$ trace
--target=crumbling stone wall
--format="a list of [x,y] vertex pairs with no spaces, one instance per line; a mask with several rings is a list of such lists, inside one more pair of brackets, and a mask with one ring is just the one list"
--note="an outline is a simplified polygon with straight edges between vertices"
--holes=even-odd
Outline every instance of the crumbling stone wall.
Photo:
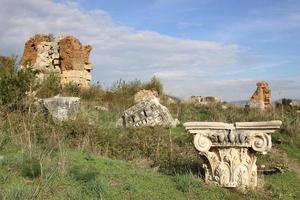
[[85,70],[87,70],[89,72],[92,68],[92,66],[89,60],[91,49],[92,51],[92,46],[90,45],[86,45],[84,46],[83,47],[83,59]]
[[59,42],[60,51],[61,61],[61,67],[62,71],[71,70],[84,70],[83,50],[82,44],[81,44],[79,40],[71,36],[65,36],[67,37],[63,37]]
[[37,71],[39,72],[38,75],[41,79],[43,79],[45,75],[52,73],[60,74],[61,70],[60,69],[60,65],[59,57],[60,59],[59,52],[59,48],[56,42],[41,42],[37,47],[37,58],[34,66]]
[[[62,36],[58,38],[51,38],[50,36],[42,35],[34,35],[25,45],[24,52],[21,64],[26,67],[31,67],[39,72],[38,77],[42,79],[50,73],[56,73],[60,75],[62,84],[66,84],[72,82],[77,84],[82,87],[86,87],[90,86],[92,65],[89,61],[89,56],[92,49],[91,45],[82,45],[79,40],[72,36]],[[28,62],[30,65],[26,65]]]
[[21,60],[21,64],[23,65],[28,64],[32,64],[36,63],[36,61],[38,54],[38,45],[42,43],[43,42],[49,42],[51,41],[51,37],[49,35],[39,34],[30,38],[25,44],[24,52]]
[[268,83],[264,81],[263,81],[256,83],[257,87],[257,88],[253,95],[251,97],[249,102],[249,106],[253,108],[256,108],[263,109],[267,107],[271,107],[272,105],[272,97],[271,90]]

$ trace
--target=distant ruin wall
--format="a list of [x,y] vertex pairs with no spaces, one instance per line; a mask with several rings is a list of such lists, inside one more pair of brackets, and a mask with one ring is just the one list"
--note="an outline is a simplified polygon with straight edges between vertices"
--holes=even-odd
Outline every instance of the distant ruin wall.
[[92,66],[89,60],[89,56],[92,49],[91,45],[82,45],[79,40],[72,36],[61,36],[58,38],[52,38],[46,35],[35,35],[26,42],[23,56],[21,60],[22,67],[31,67],[38,71],[38,77],[43,80],[47,75],[51,73],[55,73],[60,75],[62,84],[74,83],[80,86],[85,87],[89,87],[91,80],[91,74]]
[[187,102],[197,105],[207,105],[219,103],[222,103],[222,99],[220,97],[210,96],[191,96],[187,101]]
[[264,81],[263,81],[256,83],[257,87],[257,88],[253,95],[251,97],[249,102],[249,106],[253,108],[258,108],[263,110],[264,109],[272,106],[272,95],[271,90],[268,83]]

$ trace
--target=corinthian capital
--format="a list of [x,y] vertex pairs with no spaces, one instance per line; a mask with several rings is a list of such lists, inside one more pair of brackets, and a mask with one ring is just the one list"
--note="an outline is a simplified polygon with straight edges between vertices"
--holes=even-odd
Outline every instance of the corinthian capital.
[[271,134],[277,129],[279,129],[282,123],[281,121],[266,121],[264,122],[237,122],[232,124],[219,122],[188,122],[184,124],[185,127],[188,132],[194,135],[194,145],[201,155],[205,156],[209,162],[203,166],[206,172],[206,181],[216,182],[226,187],[252,187],[256,186],[257,179],[256,162],[256,153],[266,154],[272,147]]

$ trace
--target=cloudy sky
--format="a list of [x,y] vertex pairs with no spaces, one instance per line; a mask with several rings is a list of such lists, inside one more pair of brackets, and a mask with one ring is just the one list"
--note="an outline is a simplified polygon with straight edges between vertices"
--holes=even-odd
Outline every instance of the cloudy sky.
[[93,77],[94,82],[98,81],[105,86],[109,86],[112,82],[120,79],[129,80],[139,79],[148,80],[156,74],[163,82],[167,93],[183,98],[193,95],[199,95],[206,96],[210,95],[219,96],[228,101],[248,99],[255,89],[255,82],[265,80],[270,83],[274,99],[282,97],[300,98],[300,0],[148,0],[75,0],[71,1],[59,0],[0,0],[0,55],[9,55],[13,54],[22,55],[24,44],[29,37],[37,33],[70,34],[78,38],[84,43],[93,45],[91,60],[94,66]]

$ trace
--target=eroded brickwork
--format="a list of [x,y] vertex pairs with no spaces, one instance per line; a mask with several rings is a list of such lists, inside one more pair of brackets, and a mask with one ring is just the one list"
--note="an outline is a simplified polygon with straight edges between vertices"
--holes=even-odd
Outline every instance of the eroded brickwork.
[[71,82],[83,87],[87,87],[90,86],[92,65],[89,61],[89,56],[92,49],[91,45],[82,45],[80,41],[76,38],[72,36],[61,36],[57,38],[53,38],[48,35],[35,35],[26,42],[23,56],[21,60],[21,64],[25,67],[31,67],[38,71],[38,77],[43,80],[47,75],[51,73],[55,73],[60,75],[62,84],[67,84]]
[[272,105],[272,95],[271,90],[268,83],[264,81],[263,81],[256,83],[257,87],[257,88],[253,95],[252,95],[250,99],[249,104],[250,107],[263,109],[267,107],[271,107]]

